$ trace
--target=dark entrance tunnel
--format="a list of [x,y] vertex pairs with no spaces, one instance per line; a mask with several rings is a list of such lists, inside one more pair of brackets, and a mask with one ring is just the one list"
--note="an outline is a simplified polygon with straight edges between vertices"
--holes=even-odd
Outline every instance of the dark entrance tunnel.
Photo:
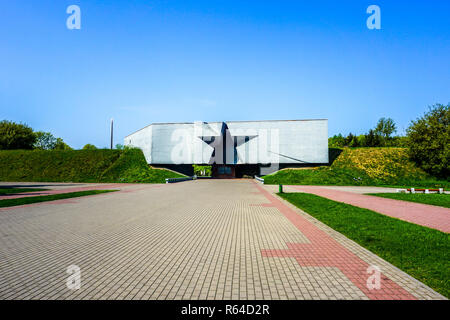
[[220,165],[212,164],[212,178],[227,179],[239,178],[250,177],[254,177],[255,175],[259,175],[259,165],[253,164],[231,165]]

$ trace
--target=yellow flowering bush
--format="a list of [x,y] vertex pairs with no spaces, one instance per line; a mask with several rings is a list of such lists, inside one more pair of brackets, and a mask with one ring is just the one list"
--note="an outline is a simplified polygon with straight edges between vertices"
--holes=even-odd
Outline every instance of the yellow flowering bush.
[[368,177],[375,180],[389,181],[394,180],[399,177],[422,178],[426,177],[426,173],[422,170],[414,165],[414,163],[409,160],[406,148],[357,148],[355,149],[345,148],[340,156],[336,160],[331,167],[331,169],[346,169],[351,168]]

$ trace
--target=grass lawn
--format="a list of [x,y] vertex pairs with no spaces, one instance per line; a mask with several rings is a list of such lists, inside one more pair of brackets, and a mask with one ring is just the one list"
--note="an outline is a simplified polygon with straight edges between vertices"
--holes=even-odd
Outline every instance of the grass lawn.
[[368,195],[370,195],[399,200],[414,202],[432,205],[450,208],[450,195],[446,194],[417,194],[395,193],[372,193]]
[[87,191],[76,192],[57,194],[44,196],[26,197],[21,198],[11,199],[0,200],[0,207],[10,207],[23,205],[41,202],[44,202],[57,200],[71,198],[86,196],[105,193],[113,192],[118,190],[89,190]]
[[440,231],[417,225],[393,218],[368,210],[337,202],[314,195],[302,193],[284,193],[280,196],[347,237],[351,239],[440,293],[449,298],[450,294],[450,241],[449,234]]
[[24,193],[28,192],[45,191],[49,189],[35,188],[6,188],[0,187],[0,196],[11,194]]

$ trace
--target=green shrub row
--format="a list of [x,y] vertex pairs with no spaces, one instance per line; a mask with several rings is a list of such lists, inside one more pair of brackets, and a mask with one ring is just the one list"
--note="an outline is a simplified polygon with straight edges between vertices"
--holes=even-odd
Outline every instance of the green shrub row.
[[137,149],[115,150],[98,149],[98,150],[6,150],[0,151],[0,181],[54,182],[114,182],[137,183],[143,182],[148,183],[163,183],[166,178],[172,178],[181,176],[171,171],[160,169],[154,169],[149,167],[141,150]]

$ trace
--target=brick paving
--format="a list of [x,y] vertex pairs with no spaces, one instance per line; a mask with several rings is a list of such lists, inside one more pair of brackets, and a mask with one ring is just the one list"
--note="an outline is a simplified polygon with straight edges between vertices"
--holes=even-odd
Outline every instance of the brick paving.
[[279,200],[261,187],[258,187],[261,191],[269,199],[271,203],[264,206],[271,206],[275,207],[293,223],[308,239],[310,243],[287,243],[288,249],[278,250],[262,250],[263,256],[272,257],[294,257],[301,266],[313,266],[336,267],[341,271],[368,297],[375,300],[394,299],[400,299],[411,300],[416,298],[383,274],[380,278],[380,290],[370,290],[367,286],[367,274],[368,264],[336,241],[324,232],[316,227],[310,222],[303,218],[290,208],[286,206]]
[[291,189],[302,192],[310,193],[336,201],[371,210],[389,216],[420,225],[439,230],[448,233],[450,232],[450,209],[442,207],[435,206],[412,202],[384,198],[328,188],[316,186],[290,186]]
[[[69,186],[62,188],[54,188],[52,184],[42,189],[47,189],[49,190],[36,191],[30,192],[16,193],[0,196],[0,200],[12,199],[28,197],[39,196],[45,196],[57,194],[77,192],[92,190],[115,189],[126,186],[126,184],[82,184],[74,186]],[[61,185],[64,186],[64,184]]]
[[[415,299],[444,299],[439,294],[360,246],[274,195],[269,187],[244,180],[199,180],[167,185],[122,185],[119,192],[72,199],[69,203],[56,201],[0,210],[0,299]],[[373,293],[364,286],[368,275],[365,268],[370,265],[376,265],[382,270],[382,287]],[[65,284],[69,275],[66,271],[71,264],[81,268],[81,289],[69,290]]]

